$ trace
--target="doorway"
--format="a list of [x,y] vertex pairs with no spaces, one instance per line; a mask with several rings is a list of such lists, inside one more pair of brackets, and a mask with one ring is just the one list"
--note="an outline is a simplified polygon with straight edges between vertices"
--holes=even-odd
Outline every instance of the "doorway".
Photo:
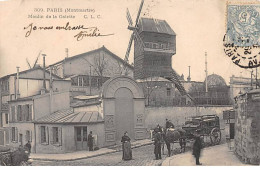
[[120,88],[116,91],[115,96],[115,107],[116,127],[116,138],[117,140],[121,140],[121,138],[123,135],[125,131],[127,131],[129,136],[133,141],[134,137],[134,113],[133,108],[134,110],[133,101],[133,95],[131,91],[127,88]]
[[234,139],[235,133],[235,123],[230,123],[230,139]]
[[19,134],[19,142],[22,147],[23,145],[23,134]]
[[75,138],[76,150],[86,150],[88,149],[87,144],[87,126],[82,126],[80,127],[76,127],[74,128]]

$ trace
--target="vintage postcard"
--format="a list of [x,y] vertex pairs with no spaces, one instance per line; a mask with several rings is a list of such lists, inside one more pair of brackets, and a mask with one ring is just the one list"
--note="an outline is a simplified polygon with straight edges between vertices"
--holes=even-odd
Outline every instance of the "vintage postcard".
[[0,166],[176,166],[251,166],[260,164],[260,76],[258,68],[260,64],[260,2],[255,0],[50,0],[0,0]]

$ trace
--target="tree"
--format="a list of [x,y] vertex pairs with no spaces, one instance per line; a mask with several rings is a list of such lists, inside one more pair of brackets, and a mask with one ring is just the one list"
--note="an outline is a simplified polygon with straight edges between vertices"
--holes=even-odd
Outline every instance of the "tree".
[[105,59],[105,57],[103,53],[101,57],[100,53],[99,52],[99,54],[96,58],[95,56],[94,59],[93,68],[96,74],[98,75],[101,82],[99,83],[98,84],[98,89],[102,86],[103,82],[103,77],[104,73],[108,66],[108,61],[109,60]]

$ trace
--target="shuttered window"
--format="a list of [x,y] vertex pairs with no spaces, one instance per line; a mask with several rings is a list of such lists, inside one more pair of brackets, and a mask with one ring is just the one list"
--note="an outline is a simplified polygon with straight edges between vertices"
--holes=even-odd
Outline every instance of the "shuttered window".
[[41,143],[48,144],[49,144],[49,131],[48,126],[42,126],[40,127],[41,139]]
[[11,138],[12,142],[17,142],[18,140],[18,131],[17,127],[12,127],[11,131],[12,129],[12,133],[11,137],[12,139]]
[[22,121],[22,109],[21,105],[18,105],[17,108],[17,121]]
[[62,145],[62,128],[60,127],[52,127],[52,132],[50,136],[50,143],[56,145],[60,145],[58,146]]
[[30,104],[29,107],[29,121],[32,121],[32,104]]
[[12,106],[11,109],[11,121],[14,122],[16,121],[15,114],[15,106]]

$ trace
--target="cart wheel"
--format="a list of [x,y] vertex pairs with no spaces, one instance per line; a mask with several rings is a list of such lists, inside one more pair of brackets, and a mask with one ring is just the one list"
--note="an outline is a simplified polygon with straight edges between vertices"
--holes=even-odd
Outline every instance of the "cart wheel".
[[221,139],[221,133],[219,129],[217,128],[213,128],[210,134],[211,143],[212,145],[216,145],[220,143]]

